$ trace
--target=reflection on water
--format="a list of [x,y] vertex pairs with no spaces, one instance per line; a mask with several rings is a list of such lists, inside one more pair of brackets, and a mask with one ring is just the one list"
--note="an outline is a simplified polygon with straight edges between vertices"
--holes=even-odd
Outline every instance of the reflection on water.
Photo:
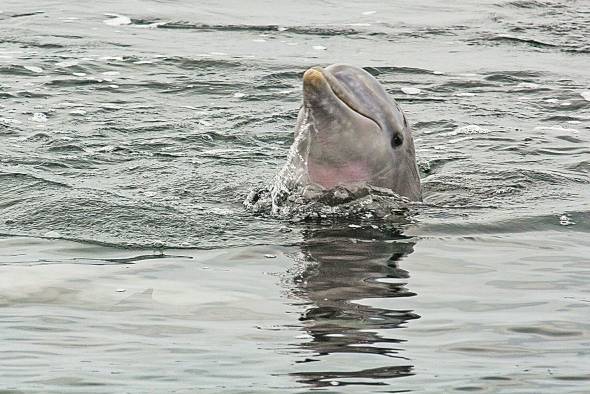
[[411,297],[417,295],[405,286],[410,273],[399,266],[401,260],[413,252],[415,241],[404,236],[396,234],[388,236],[376,231],[345,227],[335,229],[309,230],[304,233],[305,239],[302,245],[302,252],[305,268],[294,280],[298,285],[296,292],[300,297],[309,301],[310,305],[300,319],[311,338],[300,346],[312,352],[313,356],[308,357],[298,363],[316,363],[339,354],[367,355],[378,355],[386,357],[378,360],[379,367],[357,369],[354,364],[346,366],[345,370],[323,369],[314,365],[314,371],[300,371],[293,373],[300,381],[317,387],[348,384],[383,385],[385,379],[413,375],[412,361],[404,354],[403,345],[404,340],[398,337],[388,338],[378,335],[377,330],[402,328],[408,321],[421,317],[413,311],[404,309],[392,310],[357,304],[355,300],[371,298]]

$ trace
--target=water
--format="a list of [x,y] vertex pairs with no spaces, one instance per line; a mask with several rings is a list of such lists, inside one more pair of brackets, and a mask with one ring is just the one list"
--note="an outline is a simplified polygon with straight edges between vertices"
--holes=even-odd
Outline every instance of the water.
[[[583,1],[388,2],[228,2],[106,1],[91,4],[4,0],[0,6],[0,222],[0,388],[12,392],[304,392],[314,389],[325,392],[586,392],[589,383],[590,181],[590,3]],[[252,214],[241,204],[250,191],[270,182],[285,162],[301,97],[301,75],[307,67],[340,62],[368,68],[400,103],[413,127],[425,203],[406,221],[388,232],[364,222],[298,223]]]

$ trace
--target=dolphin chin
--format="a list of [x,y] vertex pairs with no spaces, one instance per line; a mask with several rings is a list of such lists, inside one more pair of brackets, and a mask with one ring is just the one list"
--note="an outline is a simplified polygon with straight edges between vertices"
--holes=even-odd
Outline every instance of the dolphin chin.
[[315,184],[327,190],[336,186],[362,183],[373,186],[387,188],[412,200],[421,200],[420,181],[416,164],[412,134],[404,113],[396,102],[390,98],[384,89],[374,77],[362,69],[345,65],[332,65],[325,68],[315,67],[308,69],[303,75],[303,105],[300,111],[296,128],[298,159],[294,164],[305,176],[300,177],[300,183]]

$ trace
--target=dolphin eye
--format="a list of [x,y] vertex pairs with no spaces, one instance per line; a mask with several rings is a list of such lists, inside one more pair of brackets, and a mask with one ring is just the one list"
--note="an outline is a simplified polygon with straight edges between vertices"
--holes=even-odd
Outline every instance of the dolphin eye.
[[399,146],[403,143],[403,139],[402,138],[401,133],[394,133],[394,134],[391,140],[391,145],[394,149],[395,148]]

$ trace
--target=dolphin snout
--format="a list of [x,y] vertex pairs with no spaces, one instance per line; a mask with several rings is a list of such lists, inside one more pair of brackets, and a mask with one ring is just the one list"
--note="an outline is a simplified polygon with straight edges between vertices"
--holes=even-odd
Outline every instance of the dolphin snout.
[[309,69],[304,73],[303,78],[303,87],[305,96],[316,95],[323,93],[330,92],[330,86],[326,78],[322,69],[318,67],[314,67]]
[[306,84],[315,85],[320,84],[325,81],[325,79],[321,70],[317,67],[314,67],[307,70],[306,71],[303,76],[303,80],[304,84]]

